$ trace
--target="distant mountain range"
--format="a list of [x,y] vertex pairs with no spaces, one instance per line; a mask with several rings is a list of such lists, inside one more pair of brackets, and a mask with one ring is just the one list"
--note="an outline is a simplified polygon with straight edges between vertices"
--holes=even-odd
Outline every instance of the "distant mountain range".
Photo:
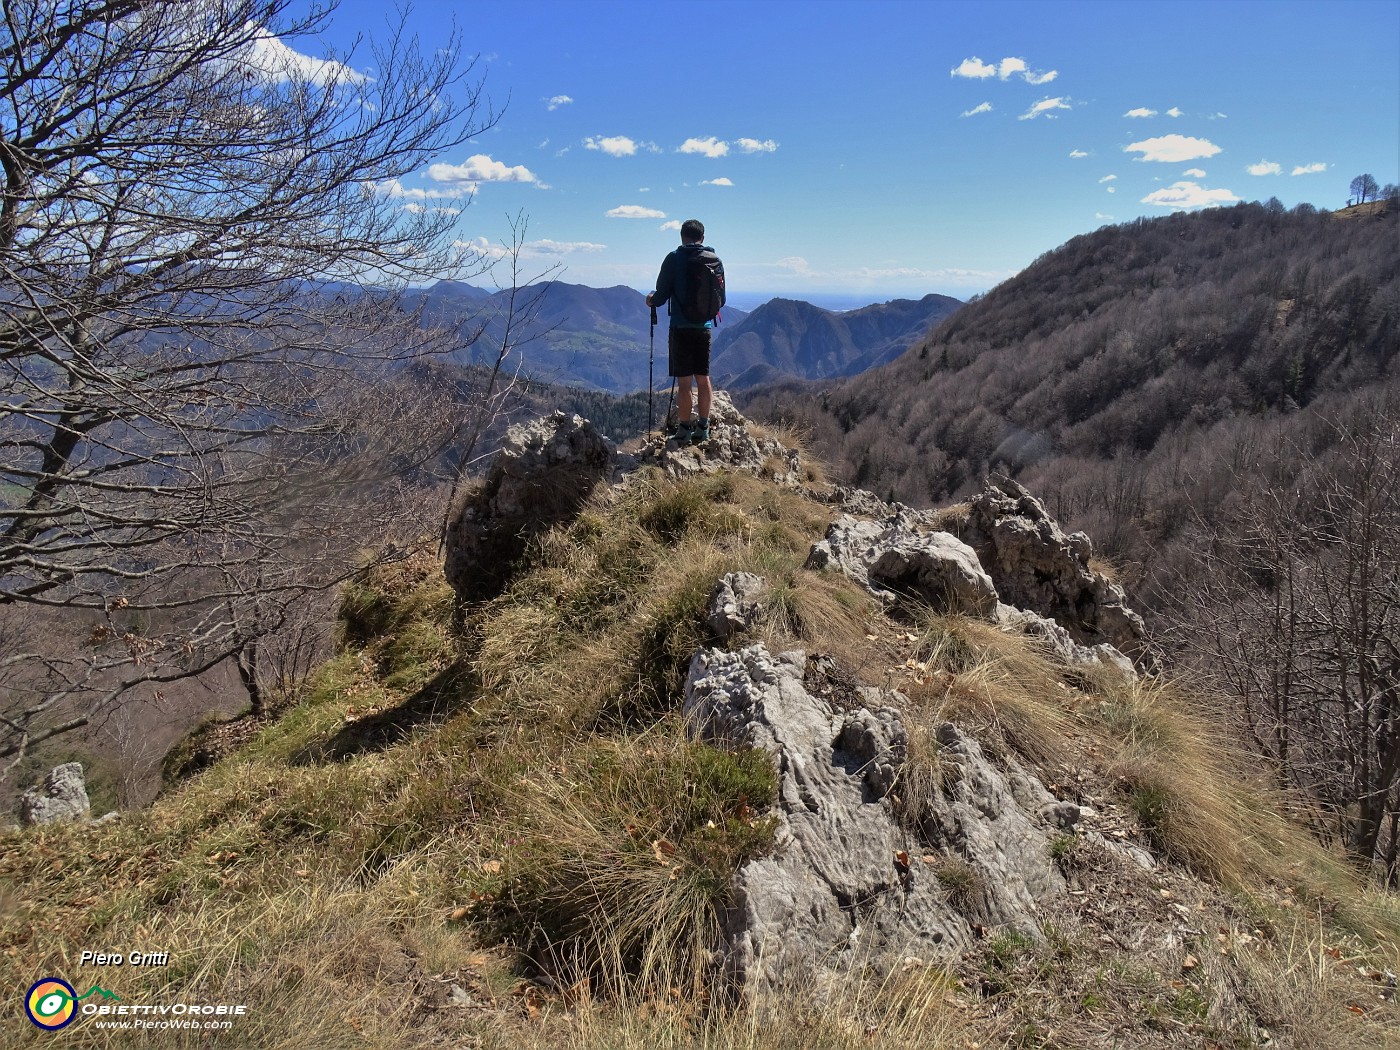
[[[732,388],[782,378],[817,379],[851,375],[892,359],[961,305],[958,300],[931,294],[920,300],[898,300],[839,313],[794,300],[774,299],[750,313],[726,306],[715,339],[711,370],[717,381]],[[530,379],[622,394],[647,387],[651,354],[650,312],[641,293],[622,285],[603,289],[558,282],[549,285],[531,322],[512,337],[527,340],[521,347],[522,371]],[[458,355],[458,364],[491,365],[500,346],[510,302],[508,291],[491,292],[465,283],[445,281],[408,295],[406,306],[421,306],[428,321],[460,324],[465,334],[481,328],[481,335]],[[663,308],[658,317],[652,378],[657,386],[665,385],[667,317]],[[537,289],[517,294],[516,308]]]
[[727,388],[742,389],[784,378],[822,379],[849,376],[892,361],[963,304],[957,299],[932,293],[918,300],[898,299],[845,312],[830,311],[802,301],[778,298],[771,300],[731,326],[721,328],[715,336],[711,370],[716,382]]

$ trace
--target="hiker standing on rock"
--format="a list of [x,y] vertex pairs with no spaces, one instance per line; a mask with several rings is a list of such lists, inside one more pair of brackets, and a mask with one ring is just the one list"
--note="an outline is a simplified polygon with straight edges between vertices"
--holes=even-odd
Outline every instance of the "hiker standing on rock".
[[[709,439],[712,389],[709,375],[710,365],[711,333],[726,299],[723,264],[714,251],[703,244],[705,230],[700,220],[688,219],[680,226],[681,247],[666,256],[661,266],[654,291],[646,296],[646,304],[654,308],[669,302],[669,375],[676,378],[679,389],[677,443],[682,446],[700,443]],[[693,379],[698,395],[698,415],[692,420],[691,385]]]

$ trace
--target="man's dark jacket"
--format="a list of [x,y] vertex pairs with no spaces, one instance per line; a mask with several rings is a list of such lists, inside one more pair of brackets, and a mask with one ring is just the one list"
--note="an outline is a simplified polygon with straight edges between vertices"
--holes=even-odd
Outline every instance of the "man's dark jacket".
[[[688,328],[692,329],[713,328],[713,322],[694,323],[685,318],[677,304],[683,300],[687,256],[703,251],[714,251],[703,244],[683,244],[664,258],[652,297],[653,305],[658,307],[667,302],[671,328]],[[722,261],[719,265],[720,274],[724,275]]]

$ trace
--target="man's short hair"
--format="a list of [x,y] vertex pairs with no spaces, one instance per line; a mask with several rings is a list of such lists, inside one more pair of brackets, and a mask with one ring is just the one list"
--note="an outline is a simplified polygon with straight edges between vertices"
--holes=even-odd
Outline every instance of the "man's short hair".
[[680,230],[681,240],[687,242],[703,242],[705,234],[705,228],[699,220],[689,219],[682,223]]

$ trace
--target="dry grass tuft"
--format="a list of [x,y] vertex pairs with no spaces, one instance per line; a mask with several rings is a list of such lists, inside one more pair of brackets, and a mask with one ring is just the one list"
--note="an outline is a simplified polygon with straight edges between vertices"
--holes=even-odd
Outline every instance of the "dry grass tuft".
[[1271,851],[1252,838],[1248,829],[1279,828],[1282,823],[1272,816],[1262,786],[1242,779],[1243,758],[1217,730],[1211,731],[1209,717],[1174,683],[1147,677],[1136,681],[1116,677],[1104,680],[1093,714],[1114,750],[1108,766],[1126,785],[1130,804],[1152,843],[1162,852],[1195,871],[1230,886],[1245,887],[1262,876],[1275,874]]
[[918,719],[931,726],[947,720],[982,735],[984,744],[1000,742],[1037,765],[1048,769],[1063,760],[1074,731],[1075,719],[1072,710],[1077,698],[1065,686],[1056,667],[1032,640],[999,631],[991,625],[962,617],[925,613],[919,617],[920,633],[915,644],[916,658],[930,667],[931,677],[907,688]]

